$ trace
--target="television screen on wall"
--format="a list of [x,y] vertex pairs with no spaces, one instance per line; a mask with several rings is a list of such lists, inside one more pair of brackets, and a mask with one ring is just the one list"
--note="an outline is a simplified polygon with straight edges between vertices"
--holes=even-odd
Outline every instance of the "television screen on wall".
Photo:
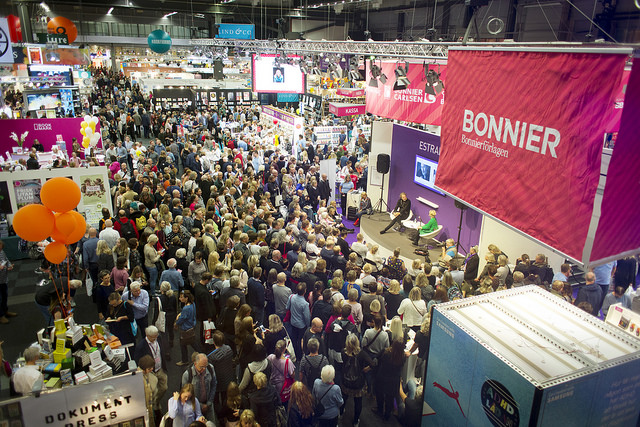
[[[305,76],[300,69],[298,65],[292,65],[285,63],[285,59],[281,57],[276,62],[276,55],[261,54],[259,58],[254,54],[252,59],[253,69],[252,81],[254,92],[263,93],[294,93],[301,94],[305,93]],[[288,55],[288,58],[298,59],[296,55]]]
[[416,156],[414,170],[414,182],[419,185],[424,187],[439,194],[444,195],[444,194],[435,188],[435,180],[438,163],[432,160],[424,158],[420,156]]

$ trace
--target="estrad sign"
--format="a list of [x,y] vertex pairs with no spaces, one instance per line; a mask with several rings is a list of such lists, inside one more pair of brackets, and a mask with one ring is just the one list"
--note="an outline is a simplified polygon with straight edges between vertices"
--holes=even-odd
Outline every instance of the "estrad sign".
[[143,379],[142,374],[132,375],[128,374],[84,385],[69,387],[54,392],[44,393],[39,397],[29,397],[16,401],[20,404],[24,426],[76,427],[81,426],[109,426],[146,417],[146,410]]

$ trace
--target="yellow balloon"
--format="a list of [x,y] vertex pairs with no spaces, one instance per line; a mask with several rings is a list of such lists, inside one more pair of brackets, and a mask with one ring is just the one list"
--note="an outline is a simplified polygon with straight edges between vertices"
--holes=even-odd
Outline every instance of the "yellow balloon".
[[[86,149],[86,147],[87,146],[88,146],[90,142],[90,138],[85,136],[83,139],[83,145]],[[84,144],[88,144],[86,146],[85,146],[86,145]]]
[[83,129],[87,127],[88,125],[89,127],[89,123],[83,121],[81,124],[81,126]]
[[89,127],[94,131],[95,131],[96,123],[92,122],[90,124],[89,122]]
[[88,148],[89,147],[89,143],[83,140],[83,143],[82,144],[84,148]]
[[83,127],[80,131],[80,132],[84,137],[86,134],[85,127],[84,129]]

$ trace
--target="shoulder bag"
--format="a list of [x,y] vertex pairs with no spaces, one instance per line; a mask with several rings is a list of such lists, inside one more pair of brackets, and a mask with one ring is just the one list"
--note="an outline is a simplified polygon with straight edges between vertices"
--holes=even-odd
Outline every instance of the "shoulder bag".
[[158,296],[157,300],[158,304],[158,313],[157,318],[154,324],[160,332],[165,332],[166,328],[166,314],[164,310],[163,312],[161,300]]

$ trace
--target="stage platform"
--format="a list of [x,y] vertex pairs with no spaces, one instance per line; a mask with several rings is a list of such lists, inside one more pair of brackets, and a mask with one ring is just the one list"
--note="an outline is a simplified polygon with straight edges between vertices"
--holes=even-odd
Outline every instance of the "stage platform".
[[[402,232],[398,232],[391,229],[384,234],[378,233],[390,223],[390,218],[389,213],[382,213],[376,213],[370,216],[362,216],[360,224],[360,232],[364,235],[365,241],[370,246],[375,244],[379,246],[379,252],[381,256],[387,258],[392,255],[395,248],[399,247],[401,251],[400,255],[408,268],[414,259],[424,259],[413,252],[417,247],[413,246],[408,237],[409,228]],[[441,256],[441,248],[429,249],[431,261],[435,261]]]

